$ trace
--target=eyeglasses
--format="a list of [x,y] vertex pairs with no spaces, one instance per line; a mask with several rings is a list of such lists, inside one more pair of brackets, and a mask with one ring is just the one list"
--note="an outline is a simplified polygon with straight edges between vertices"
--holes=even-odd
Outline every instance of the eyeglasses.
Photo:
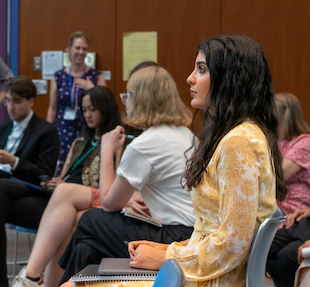
[[24,98],[22,99],[15,99],[13,98],[12,100],[8,98],[5,98],[2,103],[3,105],[7,107],[10,104],[15,106],[20,104],[26,101],[28,100]]
[[130,92],[128,91],[125,93],[120,93],[120,97],[123,104],[126,105],[128,97],[134,95]]

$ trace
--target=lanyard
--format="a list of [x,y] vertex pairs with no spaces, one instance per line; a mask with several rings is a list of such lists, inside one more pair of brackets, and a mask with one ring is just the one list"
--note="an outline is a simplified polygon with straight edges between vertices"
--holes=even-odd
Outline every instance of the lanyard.
[[[75,102],[75,109],[77,109],[77,97],[79,90],[79,88],[78,87],[75,91],[75,87],[74,89],[72,83],[73,76],[71,74],[71,67],[69,67],[69,90],[71,94],[70,93],[71,108],[73,108]],[[85,76],[86,67],[84,65],[84,69],[83,74],[81,78],[84,78]]]
[[86,158],[91,152],[92,151],[97,147],[98,143],[98,140],[85,154],[81,154],[84,152],[82,151],[81,153],[77,159],[76,159],[72,168],[71,167],[71,171],[74,171],[80,162]]
[[8,152],[9,153],[11,153],[13,151],[16,144],[22,137],[24,133],[24,129],[14,143],[12,147],[8,150],[7,147],[9,137],[11,134],[13,129],[13,125],[12,127],[7,137],[7,138],[4,150]]

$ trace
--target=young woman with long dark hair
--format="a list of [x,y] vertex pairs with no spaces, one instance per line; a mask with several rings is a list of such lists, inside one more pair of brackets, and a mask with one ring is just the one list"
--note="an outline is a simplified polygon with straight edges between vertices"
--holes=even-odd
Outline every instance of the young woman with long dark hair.
[[193,155],[188,161],[184,178],[191,195],[196,216],[196,221],[193,234],[188,241],[166,245],[145,241],[130,242],[129,249],[132,259],[131,266],[158,270],[166,259],[175,258],[183,270],[188,281],[187,286],[245,286],[245,272],[248,255],[254,235],[263,220],[273,215],[277,208],[276,197],[283,200],[286,190],[282,180],[281,165],[281,157],[277,144],[277,121],[275,115],[274,95],[272,90],[270,73],[267,62],[259,45],[246,36],[218,36],[202,43],[199,47],[194,70],[187,80],[190,86],[192,107],[203,110],[203,127]]

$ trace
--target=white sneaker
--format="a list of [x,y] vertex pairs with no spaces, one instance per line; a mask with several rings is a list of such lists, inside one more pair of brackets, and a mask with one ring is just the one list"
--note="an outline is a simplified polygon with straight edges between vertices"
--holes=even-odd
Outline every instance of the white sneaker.
[[19,274],[14,278],[12,285],[12,287],[36,287],[40,286],[41,287],[45,287],[45,285],[42,278],[37,282],[35,282],[31,280],[26,277],[26,267],[23,267]]

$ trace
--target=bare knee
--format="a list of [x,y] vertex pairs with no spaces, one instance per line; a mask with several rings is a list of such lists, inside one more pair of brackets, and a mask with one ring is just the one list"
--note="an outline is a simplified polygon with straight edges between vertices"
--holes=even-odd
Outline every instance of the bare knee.
[[52,196],[50,200],[51,202],[58,203],[69,201],[74,192],[74,184],[64,183],[60,183],[53,192]]

